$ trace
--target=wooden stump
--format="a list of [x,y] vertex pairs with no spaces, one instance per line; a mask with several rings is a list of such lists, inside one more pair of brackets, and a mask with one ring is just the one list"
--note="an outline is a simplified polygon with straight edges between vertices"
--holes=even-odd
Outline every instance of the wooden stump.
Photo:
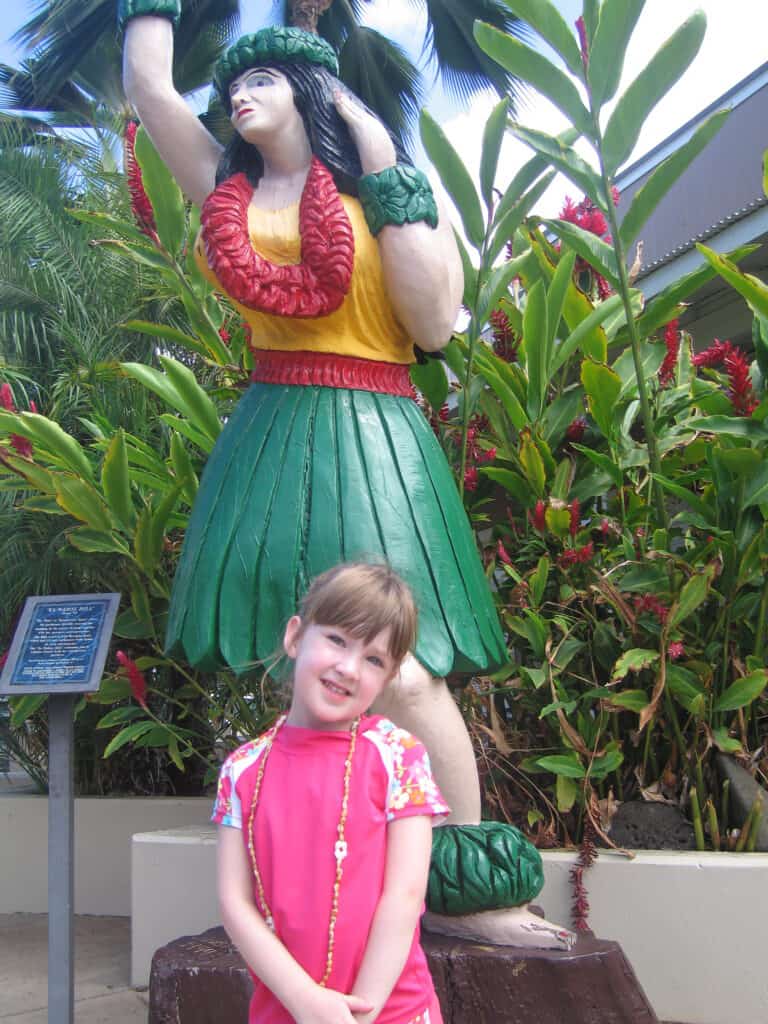
[[[570,952],[489,946],[423,933],[423,944],[447,1024],[659,1024],[619,944],[582,936]],[[149,1024],[246,1024],[252,985],[244,963],[220,927],[195,936],[183,937],[159,949],[153,958],[150,985]]]

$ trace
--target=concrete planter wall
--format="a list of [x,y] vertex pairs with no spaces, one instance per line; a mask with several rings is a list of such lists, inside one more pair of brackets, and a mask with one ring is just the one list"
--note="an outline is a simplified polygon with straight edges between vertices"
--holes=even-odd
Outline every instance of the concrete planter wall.
[[[768,1021],[768,990],[765,967],[764,923],[768,918],[768,854],[717,854],[641,852],[631,861],[612,853],[603,852],[585,877],[591,905],[590,920],[598,937],[620,942],[660,1020],[694,1024],[762,1024]],[[215,890],[215,829],[191,827],[133,836],[133,864],[132,984],[147,985],[153,950],[182,935],[198,933],[218,923]],[[544,852],[546,885],[539,901],[550,920],[570,922],[571,891],[568,874],[576,859],[570,852]]]
[[[94,798],[75,799],[75,913],[82,914],[128,916],[131,912],[131,879],[130,872],[131,838],[136,833],[156,829],[206,823],[213,803],[210,798]],[[0,913],[45,913],[47,909],[47,848],[48,802],[45,796],[3,795],[0,788]]]

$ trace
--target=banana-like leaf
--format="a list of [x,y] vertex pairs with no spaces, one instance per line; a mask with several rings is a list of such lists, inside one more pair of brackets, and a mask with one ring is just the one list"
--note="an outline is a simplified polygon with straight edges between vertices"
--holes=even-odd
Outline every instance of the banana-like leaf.
[[57,461],[65,465],[77,475],[87,480],[93,480],[93,468],[85,452],[79,443],[62,429],[57,423],[37,413],[21,412],[18,417],[20,424],[18,432],[29,438],[33,444],[42,448]]
[[509,99],[505,98],[497,104],[486,122],[483,136],[480,167],[480,182],[482,195],[490,214],[493,207],[493,189],[497,171],[500,151],[507,125],[507,116],[509,105]]
[[[496,209],[493,221],[493,227],[497,228],[501,221],[532,185],[546,170],[549,164],[549,159],[539,155],[530,158],[517,172],[509,184]],[[579,136],[577,129],[569,128],[556,137],[556,143],[570,148]]]
[[198,383],[193,372],[181,363],[168,357],[160,356],[159,360],[166,372],[169,379],[191,412],[190,420],[209,437],[215,441],[221,431],[222,427],[216,407],[208,395]]
[[607,280],[615,291],[619,291],[620,284],[615,254],[613,248],[596,235],[569,221],[558,220],[543,220],[542,223],[572,248]]
[[72,217],[80,222],[94,225],[100,229],[112,231],[124,240],[138,243],[146,246],[148,242],[147,237],[133,223],[116,218],[111,215],[99,212],[70,209],[69,213]]
[[555,65],[540,53],[510,35],[484,22],[476,21],[474,27],[474,36],[479,46],[494,60],[512,74],[533,86],[563,112],[573,126],[583,134],[592,135],[592,126],[589,113],[572,81]]
[[617,169],[627,160],[635,146],[645,121],[652,110],[689,67],[699,50],[704,37],[706,26],[706,17],[702,11],[697,11],[667,40],[620,98],[607,124],[603,139],[603,157],[608,175],[612,177]]
[[515,277],[519,276],[526,258],[524,255],[500,265],[492,270],[487,281],[482,288],[478,305],[478,318],[481,323],[485,323],[490,315],[496,308],[500,300],[508,291],[510,284]]
[[545,493],[546,479],[546,470],[542,456],[529,432],[525,432],[521,437],[520,448],[520,461],[526,477],[537,498],[543,498]]
[[473,265],[463,240],[458,232],[454,228],[454,237],[457,245],[461,260],[463,272],[463,291],[462,302],[468,308],[472,308],[475,304],[477,298],[477,294],[479,273],[478,269]]
[[181,250],[186,232],[185,204],[181,190],[157,151],[142,125],[136,133],[135,148],[136,158],[141,168],[144,187],[153,209],[158,235],[163,245],[172,256],[178,255]]
[[644,224],[680,176],[718,133],[731,111],[719,111],[706,120],[674,154],[658,165],[635,195],[618,231],[621,236],[627,250],[639,235]]
[[615,93],[621,77],[627,47],[632,33],[644,6],[645,0],[603,0],[599,10],[599,17],[590,49],[587,77],[594,110],[599,110]]
[[60,476],[57,480],[57,503],[72,516],[98,532],[108,533],[112,531],[113,525],[107,507],[96,490],[82,480],[71,477]]
[[550,0],[505,0],[506,5],[518,17],[532,28],[557,52],[573,75],[583,79],[584,71],[579,45],[572,31],[565,20],[555,6]]
[[192,462],[181,437],[178,433],[174,432],[171,434],[170,449],[170,458],[174,473],[181,487],[184,500],[191,506],[197,493],[198,481]]
[[411,366],[410,373],[412,382],[427,400],[432,408],[437,413],[441,409],[447,398],[449,390],[449,385],[442,360],[430,358],[423,363]]
[[607,200],[601,179],[589,164],[579,156],[571,146],[563,143],[558,138],[539,131],[512,124],[511,129],[514,135],[533,149],[570,180],[601,209],[607,209]]
[[[161,337],[190,350],[207,359],[209,355],[208,348],[197,339],[177,329],[164,324],[160,324],[139,320],[130,320],[121,325],[126,329],[156,337]],[[222,343],[222,356],[226,352]]]
[[128,460],[124,432],[118,429],[112,438],[102,464],[101,482],[104,495],[112,513],[119,522],[130,530],[135,522],[135,512],[132,499]]
[[610,438],[615,432],[614,412],[621,390],[621,381],[618,375],[605,365],[597,363],[587,358],[582,364],[581,378],[587,397],[590,413],[605,437]]
[[589,46],[593,42],[597,28],[599,17],[601,0],[584,0],[583,5],[583,15],[587,39]]
[[497,222],[491,242],[488,248],[488,262],[492,264],[500,253],[502,249],[513,236],[523,221],[554,179],[556,172],[552,170],[542,176],[539,181],[522,196],[517,203],[510,207],[503,218]]
[[98,553],[130,555],[130,551],[118,535],[114,533],[107,533],[94,530],[88,527],[77,527],[67,532],[67,541],[74,548],[85,553]]
[[768,316],[768,286],[755,276],[743,272],[726,257],[717,253],[700,243],[697,243],[697,248],[714,269],[737,291],[741,294],[753,311],[763,316]]
[[546,369],[547,376],[552,377],[552,356],[555,340],[562,317],[568,289],[571,284],[577,254],[571,250],[565,252],[560,260],[547,292],[547,319],[548,327]]
[[583,319],[577,325],[555,351],[552,366],[553,375],[581,348],[585,354],[600,362],[604,361],[607,348],[603,334],[602,359],[600,350],[592,343],[593,333],[613,312],[622,306],[622,298],[618,295],[612,295],[596,307]]
[[461,218],[465,233],[469,241],[479,250],[482,246],[485,233],[484,221],[480,201],[470,175],[458,154],[439,125],[426,111],[422,111],[420,122],[421,137],[427,154],[435,167],[447,192],[453,201]]

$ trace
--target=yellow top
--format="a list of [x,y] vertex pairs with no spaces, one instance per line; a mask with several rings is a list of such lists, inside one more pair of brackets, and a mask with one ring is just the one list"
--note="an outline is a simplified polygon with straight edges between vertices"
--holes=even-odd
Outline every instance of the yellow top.
[[[235,306],[252,329],[252,344],[257,348],[287,351],[316,351],[403,364],[413,363],[415,359],[412,343],[396,318],[386,294],[378,246],[368,229],[359,201],[353,197],[342,194],[342,200],[352,226],[355,243],[354,265],[349,292],[340,308],[327,316],[307,319],[280,316],[250,309],[234,302]],[[249,233],[253,246],[260,255],[280,265],[292,264],[300,262],[299,202],[272,212],[249,208]],[[220,292],[224,290],[207,264],[201,239],[199,235],[194,253],[202,271]]]

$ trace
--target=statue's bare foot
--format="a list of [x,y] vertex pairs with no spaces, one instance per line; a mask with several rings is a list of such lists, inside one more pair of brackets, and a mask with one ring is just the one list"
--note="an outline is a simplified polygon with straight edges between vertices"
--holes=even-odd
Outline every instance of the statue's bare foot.
[[575,944],[577,937],[574,933],[531,912],[527,904],[516,907],[457,916],[438,914],[427,911],[422,919],[425,929],[432,932],[463,938],[478,942],[529,948],[557,949],[567,952]]

